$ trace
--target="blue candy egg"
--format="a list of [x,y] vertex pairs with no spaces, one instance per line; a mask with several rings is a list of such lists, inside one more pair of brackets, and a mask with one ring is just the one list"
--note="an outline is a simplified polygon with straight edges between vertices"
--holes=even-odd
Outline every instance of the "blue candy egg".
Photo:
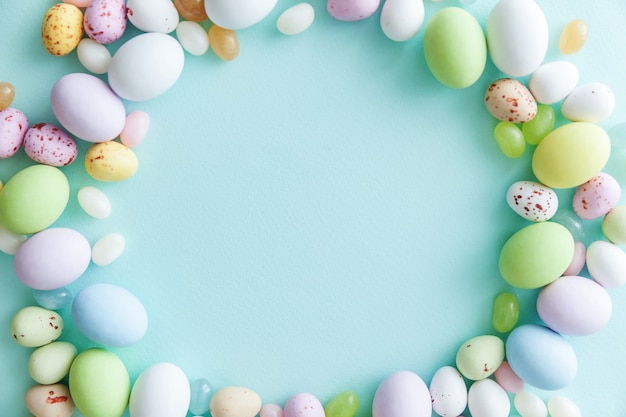
[[506,343],[506,354],[509,365],[518,376],[528,384],[537,388],[545,390],[555,390],[563,388],[569,385],[575,377],[577,372],[577,358],[571,345],[559,334],[541,325],[527,324],[514,329],[510,334]]
[[83,334],[94,342],[111,347],[122,347],[129,346],[141,340],[147,331],[148,319],[146,311],[140,300],[126,289],[110,284],[100,283],[85,287],[75,296],[72,306],[72,316],[76,325]]

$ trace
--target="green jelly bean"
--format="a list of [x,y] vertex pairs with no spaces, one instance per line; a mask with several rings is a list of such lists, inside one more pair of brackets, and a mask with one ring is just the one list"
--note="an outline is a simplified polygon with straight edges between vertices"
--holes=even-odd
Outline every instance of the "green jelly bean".
[[492,321],[493,326],[495,330],[501,333],[506,333],[512,330],[517,323],[519,316],[519,303],[517,297],[513,294],[504,291],[497,296],[494,302]]
[[522,132],[514,123],[502,121],[494,128],[494,135],[497,143],[504,155],[510,158],[517,158],[523,156],[526,146],[526,142]]
[[466,378],[476,381],[484,379],[492,375],[501,364],[504,359],[505,353],[504,343],[499,337],[491,335],[482,335],[470,339],[461,345],[456,356],[456,367]]
[[522,131],[526,142],[530,145],[536,145],[540,143],[543,138],[549,134],[554,129],[555,121],[555,112],[551,105],[541,105],[537,107],[537,112],[534,118],[522,125]]
[[325,417],[352,417],[356,414],[359,407],[359,400],[357,394],[351,390],[340,393],[329,401],[324,408],[325,413]]
[[20,171],[9,179],[0,193],[0,223],[9,231],[19,234],[32,234],[40,231],[52,225],[60,216],[64,210],[69,200],[69,183],[62,171],[54,167],[43,165],[34,165]]

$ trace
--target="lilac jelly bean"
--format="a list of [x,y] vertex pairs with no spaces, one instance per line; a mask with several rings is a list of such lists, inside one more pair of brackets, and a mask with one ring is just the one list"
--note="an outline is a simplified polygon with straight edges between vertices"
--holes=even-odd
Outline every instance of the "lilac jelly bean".
[[193,381],[190,386],[191,390],[191,395],[189,408],[189,412],[195,415],[201,415],[207,412],[210,407],[210,398],[213,392],[213,388],[209,381],[203,378],[200,378]]
[[70,303],[72,299],[72,292],[65,287],[61,287],[56,289],[50,290],[33,290],[33,296],[36,302],[42,307],[51,310],[57,310],[61,309],[65,307]]

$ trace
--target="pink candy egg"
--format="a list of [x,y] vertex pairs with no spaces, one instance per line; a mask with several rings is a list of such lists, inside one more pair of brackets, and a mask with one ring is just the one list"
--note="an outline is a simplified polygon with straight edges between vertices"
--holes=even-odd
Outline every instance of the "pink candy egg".
[[590,220],[603,216],[616,206],[621,196],[621,189],[619,184],[611,175],[604,173],[600,173],[577,188],[572,201],[573,208],[577,215],[583,219]]
[[525,385],[523,380],[513,371],[507,361],[503,361],[494,374],[495,379],[498,384],[506,391],[512,393],[517,393],[523,390]]
[[101,44],[109,44],[121,38],[126,28],[126,7],[123,0],[93,0],[84,13],[83,23],[85,32],[91,39]]
[[142,142],[149,128],[150,122],[150,118],[148,114],[142,111],[137,110],[132,112],[127,115],[125,124],[120,136],[121,143],[130,148],[137,146]]
[[46,123],[40,123],[33,126],[27,131],[23,141],[25,151],[28,157],[37,162],[42,164],[60,167],[68,165],[74,161],[78,152],[77,144],[65,131],[54,125]]
[[334,19],[345,21],[353,21],[362,20],[370,16],[375,13],[380,3],[380,0],[327,0],[327,11]]
[[578,275],[585,265],[586,257],[586,249],[584,244],[580,242],[575,242],[574,256],[570,264],[563,274],[564,276],[571,275]]
[[19,150],[22,145],[24,136],[28,129],[28,120],[25,114],[19,110],[12,108],[8,108],[0,111],[0,159],[11,157]]

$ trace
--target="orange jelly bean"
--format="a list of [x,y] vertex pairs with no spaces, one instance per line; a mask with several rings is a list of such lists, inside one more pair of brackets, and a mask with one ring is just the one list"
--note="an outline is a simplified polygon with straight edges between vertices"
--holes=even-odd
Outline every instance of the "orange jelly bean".
[[208,19],[204,4],[204,0],[174,0],[174,5],[181,16],[187,20],[190,21],[200,22]]
[[5,109],[9,107],[13,101],[15,94],[15,90],[12,84],[5,82],[0,82],[0,111]]
[[579,51],[584,45],[588,36],[588,27],[584,20],[580,19],[576,19],[571,21],[566,25],[561,33],[559,41],[559,49],[564,54],[573,54]]
[[240,49],[239,42],[235,31],[223,28],[214,24],[208,31],[209,43],[215,54],[221,59],[225,61],[229,61],[233,60],[238,56]]

